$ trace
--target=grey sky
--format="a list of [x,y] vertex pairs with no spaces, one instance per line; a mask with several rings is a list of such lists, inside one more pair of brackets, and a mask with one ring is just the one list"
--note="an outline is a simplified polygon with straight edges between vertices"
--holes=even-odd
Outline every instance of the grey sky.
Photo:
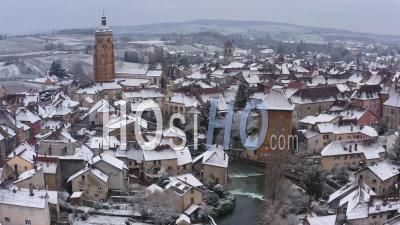
[[0,0],[0,33],[22,33],[55,29],[68,28],[94,27],[98,25],[102,10],[105,9],[110,25],[133,25],[163,22],[175,22],[202,19],[264,20],[322,27],[337,28],[371,33],[400,35],[399,23],[400,19],[400,0],[394,0],[139,0],[4,0]]

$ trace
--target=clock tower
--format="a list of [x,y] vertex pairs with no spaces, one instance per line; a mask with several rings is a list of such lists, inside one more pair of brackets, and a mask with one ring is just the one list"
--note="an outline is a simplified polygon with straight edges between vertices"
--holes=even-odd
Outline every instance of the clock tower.
[[106,16],[104,15],[102,16],[101,25],[95,35],[95,44],[93,62],[93,71],[95,82],[112,82],[115,77],[115,61],[114,56],[113,35],[112,31],[107,26]]

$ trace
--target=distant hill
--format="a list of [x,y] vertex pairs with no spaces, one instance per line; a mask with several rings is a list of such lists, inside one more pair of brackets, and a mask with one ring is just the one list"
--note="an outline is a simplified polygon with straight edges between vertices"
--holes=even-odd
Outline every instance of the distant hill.
[[[262,21],[246,21],[224,20],[192,20],[194,21],[180,22],[162,23],[142,25],[122,26],[112,26],[114,33],[118,35],[137,34],[157,34],[176,33],[185,34],[203,32],[216,32],[225,35],[239,34],[250,35],[269,35],[275,39],[291,40],[295,41],[300,39],[312,42],[325,42],[331,40],[351,39],[365,41],[373,40],[376,41],[390,42],[398,44],[400,43],[400,36],[382,35],[370,34],[337,29],[313,27],[276,22]],[[76,33],[80,29],[71,29]],[[83,32],[87,33],[88,29],[82,29]],[[68,30],[63,30],[63,33],[68,33]]]

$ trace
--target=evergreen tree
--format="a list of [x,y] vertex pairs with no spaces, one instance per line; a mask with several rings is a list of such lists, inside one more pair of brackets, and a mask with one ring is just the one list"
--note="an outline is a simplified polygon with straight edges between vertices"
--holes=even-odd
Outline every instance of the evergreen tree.
[[[211,106],[210,102],[207,102],[207,103],[201,106],[199,110],[200,110],[199,119],[199,132],[207,135],[208,126],[209,122],[209,118]],[[221,129],[215,129],[214,132],[214,137],[216,137],[219,133]],[[221,115],[217,112],[215,117],[217,120],[221,119]]]
[[124,55],[124,61],[127,62],[128,62],[129,58],[129,54],[126,50],[125,52]]
[[300,55],[301,51],[301,48],[299,44],[298,43],[296,50],[297,55]]
[[344,184],[348,183],[349,179],[349,174],[346,167],[340,166],[342,167],[333,167],[331,170],[331,174],[333,175],[333,179],[334,179],[339,182],[339,183],[344,185]]
[[215,50],[214,54],[216,59],[220,58],[219,57],[219,53],[218,50]]
[[209,121],[210,106],[210,102],[207,102],[207,103],[201,106],[200,109],[199,123],[200,127],[199,131],[201,132],[205,132],[207,130]]
[[393,146],[389,151],[388,153],[389,159],[394,165],[400,166],[400,136],[398,137],[397,137],[395,142]]
[[323,187],[326,180],[326,177],[324,172],[320,170],[319,166],[318,165],[314,165],[305,169],[304,178],[303,183],[305,187],[305,191],[311,196],[312,196],[316,199],[320,198],[322,196],[323,192]]
[[50,75],[53,75],[59,78],[64,78],[68,77],[68,73],[66,71],[63,67],[61,61],[62,60],[56,60],[52,62],[49,72]]
[[278,43],[275,50],[278,55],[282,55],[285,54],[285,49],[284,49],[285,47],[283,41],[282,41]]
[[[211,107],[211,103],[209,102],[207,102],[207,103],[201,106],[200,108],[199,123],[200,127],[199,131],[204,133],[207,131],[208,127],[210,111]],[[220,116],[217,111],[215,118],[216,116],[216,119],[220,119]],[[214,133],[215,133],[219,130],[217,128]]]
[[388,130],[388,127],[386,122],[382,120],[378,129],[378,134],[381,135],[385,134]]
[[295,133],[295,138],[293,144],[293,146],[291,146],[294,152],[295,151],[304,150],[306,147],[307,140],[303,132],[298,131],[297,129],[293,129],[292,132],[294,135]]
[[235,97],[235,104],[237,108],[241,109],[245,107],[247,103],[250,96],[249,95],[249,90],[248,86],[247,86],[242,83],[239,86],[238,90]]

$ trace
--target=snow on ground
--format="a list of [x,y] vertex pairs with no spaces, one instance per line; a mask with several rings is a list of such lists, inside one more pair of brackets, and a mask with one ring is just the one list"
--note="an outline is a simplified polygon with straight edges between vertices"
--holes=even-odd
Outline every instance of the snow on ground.
[[157,40],[148,40],[144,41],[133,41],[128,43],[136,44],[151,45],[163,45],[161,46],[165,45],[166,42],[165,41]]
[[33,67],[36,69],[34,70],[39,70],[42,74],[46,74],[50,67],[52,62],[58,59],[62,61],[62,64],[65,69],[70,70],[72,69],[75,63],[80,63],[82,66],[84,71],[88,73],[92,73],[92,66],[93,56],[79,53],[78,54],[74,53],[72,54],[59,54],[50,56],[42,57],[37,57],[25,59],[24,62],[25,63],[27,67]]
[[193,46],[197,47],[197,48],[206,50],[210,52],[220,51],[224,50],[219,46],[211,45],[202,44],[194,43]]
[[262,54],[270,54],[274,53],[274,50],[272,49],[267,48],[260,51]]
[[196,46],[186,45],[166,45],[167,50],[171,51],[180,52],[192,53],[197,52],[201,53],[205,51],[204,50],[200,48],[194,47]]
[[[85,221],[74,221],[73,220],[72,225],[125,225],[125,221],[127,220],[127,217],[119,217],[101,216],[91,216]],[[132,225],[149,225],[148,223],[134,222],[129,223]]]
[[[132,216],[134,213],[132,209],[110,209],[104,210],[106,209],[99,209],[98,212],[100,212],[114,215],[119,216]],[[136,212],[135,214],[137,214]]]
[[85,43],[79,38],[72,35],[65,36],[61,36],[57,35],[58,36],[52,36],[44,37],[47,41],[52,42],[56,44],[58,43],[62,43],[65,46],[69,46],[84,45]]
[[16,37],[14,38],[10,38],[2,40],[0,40],[0,55],[11,53],[25,52],[32,51],[38,51],[43,50],[44,45],[41,40],[28,37]]

